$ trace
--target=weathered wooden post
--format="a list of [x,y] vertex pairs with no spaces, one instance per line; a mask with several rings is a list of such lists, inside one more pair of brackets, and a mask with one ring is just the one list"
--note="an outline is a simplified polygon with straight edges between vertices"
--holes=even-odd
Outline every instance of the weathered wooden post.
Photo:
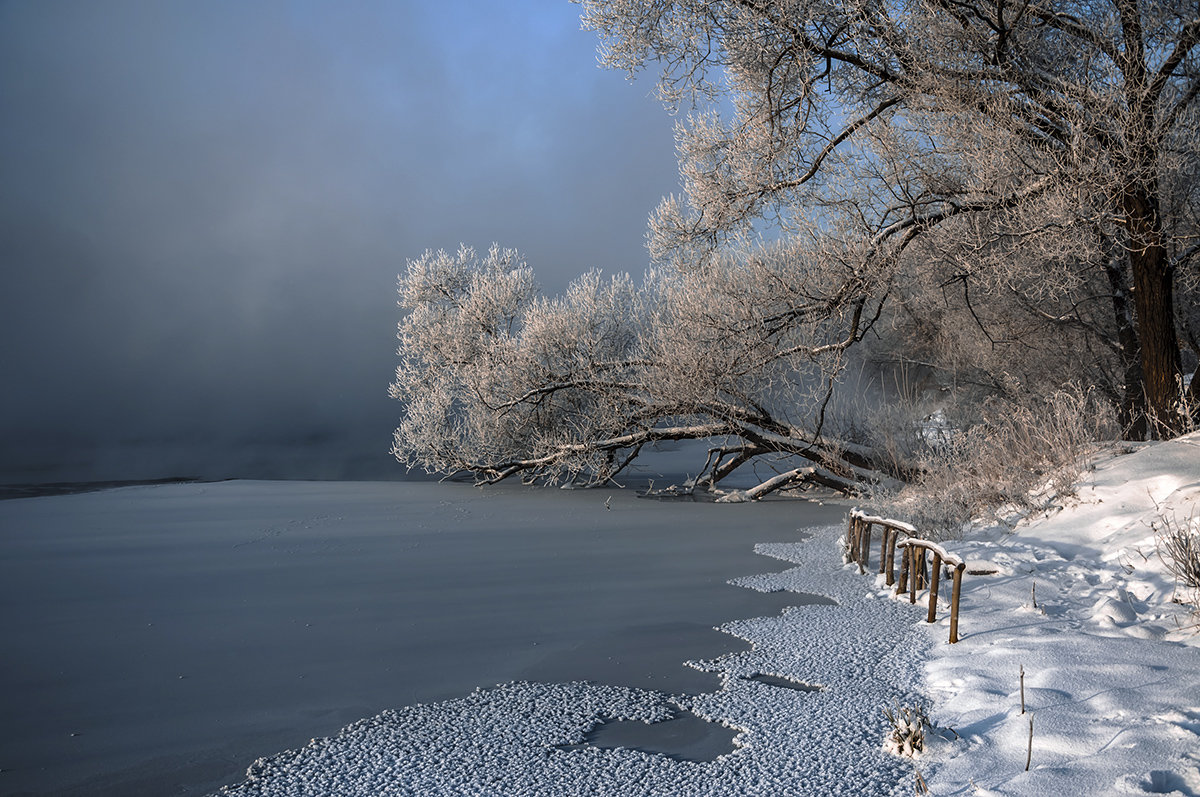
[[[849,561],[854,562],[859,562],[861,555],[861,539],[863,527],[861,513],[856,510],[852,510],[850,520],[850,531],[848,543],[848,551]],[[860,565],[860,573],[862,572],[861,563]]]
[[896,529],[891,529],[888,535],[886,562],[886,586],[892,586],[895,582],[894,566],[895,564],[895,550],[897,539],[900,531]]
[[919,578],[920,574],[918,569],[920,566],[918,558],[918,546],[910,543],[906,548],[906,554],[908,558],[910,600],[910,604],[915,604]]
[[961,587],[962,576],[965,569],[965,563],[960,561],[956,564],[953,574],[953,582],[951,603],[950,630],[949,643],[954,645],[958,640],[958,628],[959,602]]
[[851,544],[851,561],[860,564],[859,571],[861,575],[862,570],[860,561],[861,557],[861,539],[863,526],[861,515],[856,513],[853,519],[854,528],[853,537]]
[[939,580],[942,561],[941,555],[934,550],[934,553],[930,579],[929,604],[927,618],[927,623],[932,623],[936,622],[936,612]]
[[887,564],[887,559],[886,555],[889,538],[893,536],[896,532],[890,525],[885,524],[881,526],[881,539],[879,557],[879,563],[878,574],[884,574]]
[[864,518],[859,518],[860,527],[861,531],[860,536],[860,552],[858,560],[860,576],[865,573],[865,566],[869,564],[870,547],[871,531],[872,525],[870,521]]

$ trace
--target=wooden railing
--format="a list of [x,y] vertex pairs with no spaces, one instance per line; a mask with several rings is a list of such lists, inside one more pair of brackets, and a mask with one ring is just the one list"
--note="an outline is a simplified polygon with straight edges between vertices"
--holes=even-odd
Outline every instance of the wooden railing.
[[895,583],[894,572],[894,560],[896,543],[901,533],[907,537],[916,537],[916,529],[911,525],[903,522],[865,514],[859,510],[855,509],[850,512],[847,545],[847,561],[858,563],[860,574],[866,573],[865,569],[870,563],[870,553],[873,527],[877,526],[881,529],[879,573],[886,574],[886,583],[890,586]]
[[[927,622],[936,623],[938,591],[941,571],[944,565],[951,565],[953,583],[950,604],[950,644],[958,642],[959,601],[965,564],[961,558],[948,552],[936,543],[918,538],[915,527],[904,522],[868,515],[856,509],[850,512],[846,543],[846,560],[858,564],[860,574],[865,573],[870,563],[872,528],[881,528],[878,573],[884,575],[886,584],[890,586],[897,583],[895,575],[895,553],[897,548],[901,548],[901,560],[898,583],[895,594],[909,593],[910,603],[915,603],[918,590],[929,588]],[[927,559],[931,553],[933,558],[929,574],[926,574]]]

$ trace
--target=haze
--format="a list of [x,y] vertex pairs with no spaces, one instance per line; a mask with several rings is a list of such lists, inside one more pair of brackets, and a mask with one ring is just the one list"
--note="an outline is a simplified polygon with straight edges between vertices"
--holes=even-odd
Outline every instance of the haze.
[[493,241],[522,250],[549,293],[590,267],[638,273],[645,267],[645,218],[663,195],[677,190],[671,119],[652,95],[652,79],[634,81],[596,66],[594,34],[579,29],[579,9],[565,0],[405,2],[217,2],[10,0],[0,3],[0,326],[4,343],[0,363],[0,482],[168,477],[390,478],[403,472],[387,453],[398,408],[385,394],[395,363],[395,275],[426,248],[486,247]]

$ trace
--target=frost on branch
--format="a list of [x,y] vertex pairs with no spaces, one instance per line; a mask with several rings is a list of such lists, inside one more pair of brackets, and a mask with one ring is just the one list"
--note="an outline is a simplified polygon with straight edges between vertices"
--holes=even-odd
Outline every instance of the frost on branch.
[[516,476],[530,482],[596,485],[612,481],[648,443],[665,440],[721,439],[698,482],[712,488],[739,465],[766,455],[796,455],[810,462],[747,492],[750,497],[813,482],[849,491],[861,480],[882,480],[870,451],[822,434],[823,413],[846,348],[867,328],[862,301],[845,303],[839,297],[854,286],[797,266],[805,254],[795,250],[763,250],[745,259],[712,258],[701,269],[651,271],[639,286],[626,274],[605,278],[595,271],[580,277],[562,297],[540,297],[529,268],[515,252],[494,247],[481,257],[472,250],[425,252],[400,277],[399,365],[389,394],[403,402],[403,419],[395,432],[393,454],[403,463],[436,474],[470,473],[481,484]]

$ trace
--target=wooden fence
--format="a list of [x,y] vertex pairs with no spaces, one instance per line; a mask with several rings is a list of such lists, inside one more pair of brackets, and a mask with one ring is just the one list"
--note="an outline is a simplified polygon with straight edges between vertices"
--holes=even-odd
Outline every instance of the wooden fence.
[[[927,622],[936,623],[937,601],[940,576],[944,564],[952,567],[952,594],[950,602],[950,644],[958,642],[959,601],[965,564],[961,558],[948,552],[936,543],[918,538],[915,527],[904,522],[868,515],[856,509],[850,512],[846,543],[846,561],[857,563],[862,575],[870,565],[872,530],[877,526],[880,530],[879,561],[878,573],[884,575],[887,586],[896,585],[896,596],[908,591],[911,604],[915,603],[918,590],[929,589]],[[898,582],[896,577],[895,556],[897,547],[902,550]],[[932,565],[927,574],[928,555],[932,555]]]

